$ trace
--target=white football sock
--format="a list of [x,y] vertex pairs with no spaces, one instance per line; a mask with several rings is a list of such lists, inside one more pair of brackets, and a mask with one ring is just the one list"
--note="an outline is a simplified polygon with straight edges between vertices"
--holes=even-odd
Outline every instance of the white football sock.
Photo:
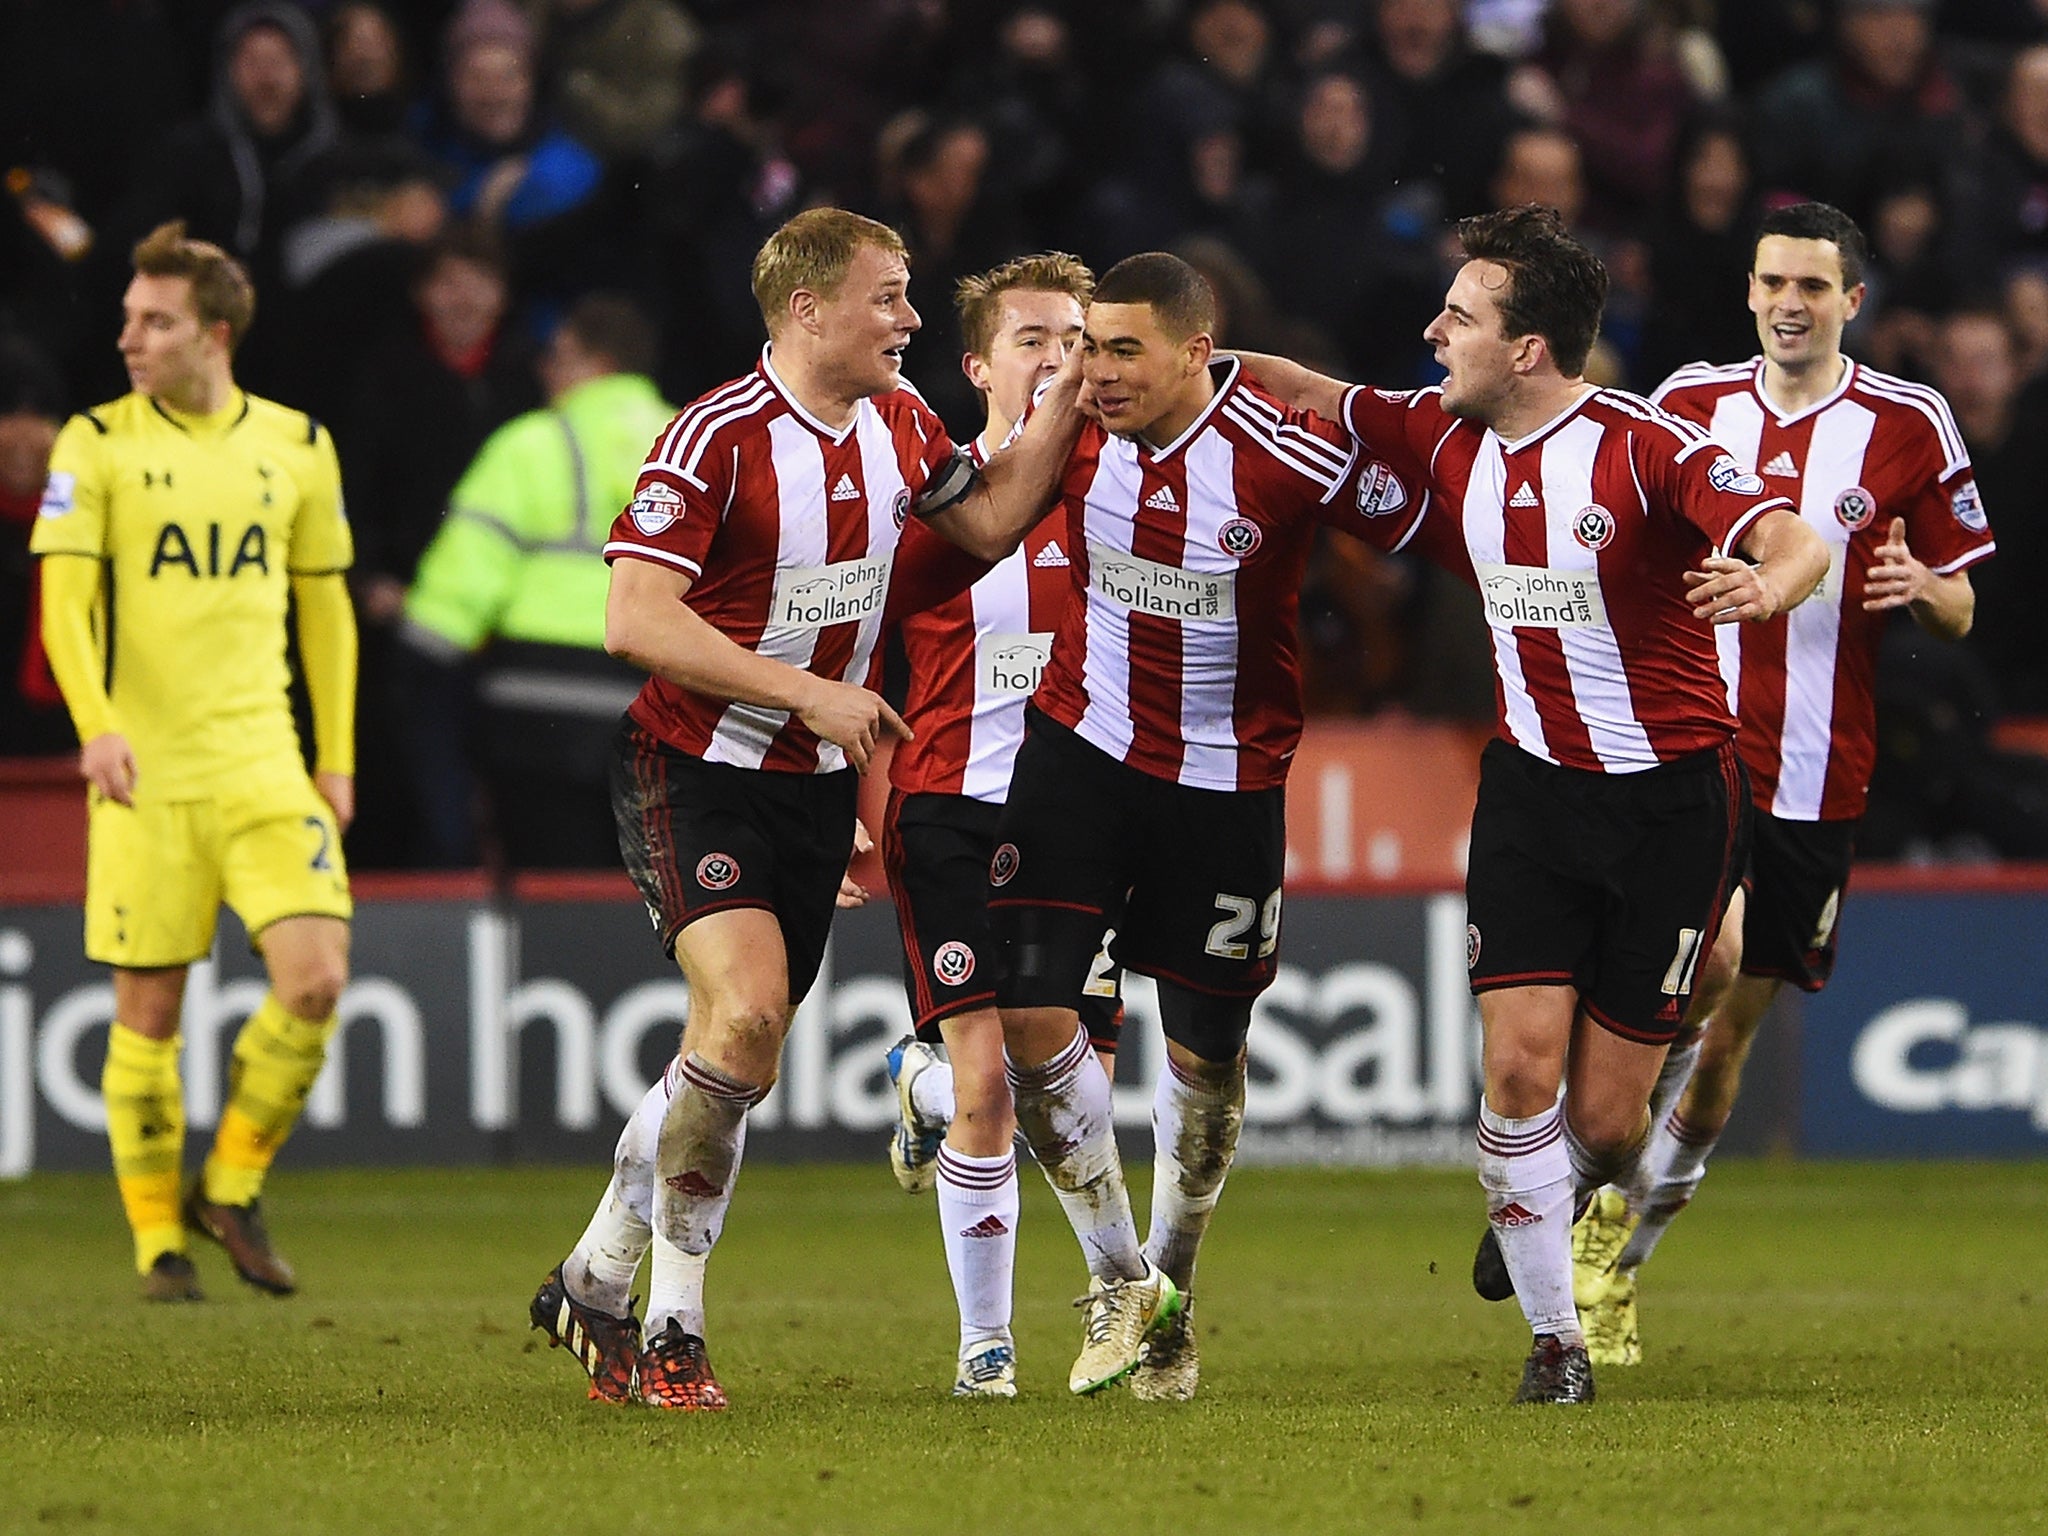
[[1649,1104],[1651,1139],[1629,1178],[1618,1182],[1628,1200],[1631,1211],[1641,1211],[1655,1177],[1655,1148],[1658,1131],[1667,1121],[1691,1078],[1700,1056],[1701,1042],[1696,1038],[1690,1045],[1669,1052],[1651,1093]]
[[1706,1133],[1688,1124],[1676,1109],[1658,1127],[1645,1158],[1647,1192],[1640,1203],[1640,1222],[1617,1260],[1618,1269],[1636,1269],[1650,1257],[1670,1224],[1691,1200],[1705,1174],[1708,1158],[1717,1142],[1720,1132]]
[[956,1110],[954,1070],[949,1062],[941,1060],[926,1067],[913,1081],[910,1095],[913,1114],[921,1125],[929,1129],[949,1128],[955,1116]]
[[1155,1167],[1150,1225],[1144,1253],[1185,1293],[1191,1292],[1198,1251],[1234,1157],[1243,1121],[1246,1077],[1244,1059],[1210,1068],[1215,1075],[1186,1075],[1169,1054],[1156,1085],[1152,1116],[1155,1145]]
[[1640,1180],[1650,1123],[1645,1118],[1634,1141],[1618,1149],[1596,1150],[1581,1141],[1566,1114],[1563,1118],[1564,1139],[1574,1184],[1575,1214],[1579,1208],[1578,1201],[1609,1183],[1626,1185]]
[[1695,1038],[1689,1045],[1669,1051],[1650,1095],[1649,1108],[1653,1125],[1661,1125],[1670,1114],[1693,1074],[1701,1053],[1701,1039]]
[[1567,1344],[1583,1343],[1572,1292],[1571,1227],[1574,1180],[1564,1140],[1562,1103],[1522,1120],[1503,1118],[1482,1102],[1477,1133],[1479,1179],[1487,1194],[1489,1218],[1532,1333],[1554,1335]]
[[657,1153],[650,1286],[645,1331],[650,1338],[657,1336],[671,1317],[679,1320],[685,1333],[704,1334],[704,1277],[707,1258],[721,1231],[742,1157],[747,1112],[760,1089],[725,1076],[693,1053],[681,1060],[679,1085],[662,1122]]
[[937,1160],[937,1201],[947,1260],[959,1310],[961,1351],[964,1356],[969,1346],[991,1340],[1011,1342],[1013,1278],[1020,1196],[1014,1151],[990,1157],[974,1157],[942,1145]]
[[1113,1130],[1110,1085],[1095,1059],[1084,1029],[1077,1028],[1073,1041],[1052,1059],[1034,1068],[1009,1067],[1019,1128],[1054,1190],[1083,1249],[1091,1274],[1106,1281],[1142,1278],[1148,1269],[1138,1241]]
[[614,1172],[603,1198],[563,1269],[564,1282],[573,1299],[616,1316],[624,1315],[630,1303],[631,1284],[650,1242],[654,1167],[659,1130],[671,1097],[673,1067],[652,1085],[622,1131],[615,1149]]

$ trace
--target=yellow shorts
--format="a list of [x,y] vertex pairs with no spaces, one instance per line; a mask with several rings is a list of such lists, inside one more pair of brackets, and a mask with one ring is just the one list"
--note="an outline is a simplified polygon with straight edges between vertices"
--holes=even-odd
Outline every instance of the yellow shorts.
[[94,794],[89,812],[85,951],[90,960],[132,969],[186,965],[210,954],[222,901],[233,908],[252,937],[279,918],[316,914],[349,920],[352,909],[339,833],[332,810],[306,777],[205,799],[123,806]]

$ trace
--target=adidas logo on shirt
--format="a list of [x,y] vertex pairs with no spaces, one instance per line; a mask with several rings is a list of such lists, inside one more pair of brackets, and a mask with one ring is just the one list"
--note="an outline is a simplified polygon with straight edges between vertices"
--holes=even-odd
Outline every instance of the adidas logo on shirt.
[[1762,468],[1763,475],[1790,478],[1798,478],[1799,471],[1787,451],[1782,450]]
[[1518,508],[1539,506],[1540,501],[1530,484],[1524,483],[1509,500],[1508,506]]
[[1144,501],[1144,505],[1150,509],[1173,513],[1178,513],[1181,509],[1169,486],[1162,486]]
[[1038,568],[1066,568],[1071,566],[1071,562],[1056,541],[1049,541],[1033,558],[1033,565]]
[[852,480],[849,474],[843,474],[830,492],[830,501],[837,502],[859,499],[861,492]]

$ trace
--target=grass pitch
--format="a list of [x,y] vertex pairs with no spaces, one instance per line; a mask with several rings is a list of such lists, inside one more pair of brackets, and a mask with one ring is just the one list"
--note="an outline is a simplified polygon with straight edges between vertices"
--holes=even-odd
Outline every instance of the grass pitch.
[[1245,1169],[1233,1177],[1201,1273],[1202,1396],[1186,1407],[1066,1395],[1082,1266],[1042,1180],[1027,1172],[1017,1325],[1023,1396],[1013,1404],[948,1401],[955,1327],[931,1199],[899,1195],[880,1159],[866,1168],[749,1167],[711,1275],[712,1353],[734,1406],[724,1416],[670,1415],[584,1402],[579,1370],[525,1329],[532,1287],[579,1232],[604,1170],[280,1174],[265,1203],[306,1289],[282,1303],[240,1288],[216,1249],[198,1249],[207,1305],[150,1309],[137,1302],[110,1178],[45,1175],[0,1191],[0,1532],[244,1533],[1001,1532],[1393,1531],[1518,1533],[2007,1532],[2048,1529],[2048,1169],[2040,1165],[1721,1166],[1644,1277],[1645,1366],[1601,1373],[1598,1404],[1577,1410],[1510,1408],[1527,1333],[1514,1306],[1478,1302],[1466,1278],[1482,1206],[1469,1175]]

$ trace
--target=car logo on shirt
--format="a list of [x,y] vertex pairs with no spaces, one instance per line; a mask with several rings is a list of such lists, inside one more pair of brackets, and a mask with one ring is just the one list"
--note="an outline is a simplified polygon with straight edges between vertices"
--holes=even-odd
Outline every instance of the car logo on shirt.
[[628,508],[631,521],[642,534],[650,537],[660,534],[677,522],[681,515],[682,499],[679,493],[667,486],[657,482],[643,486]]
[[1240,516],[1226,522],[1218,529],[1217,542],[1223,552],[1241,560],[1253,554],[1261,544],[1263,535],[1257,524]]
[[1863,529],[1870,524],[1876,513],[1876,500],[1866,488],[1852,485],[1839,493],[1834,502],[1834,511],[1841,524],[1852,531]]
[[1572,526],[1573,537],[1582,547],[1596,552],[1606,547],[1615,533],[1615,520],[1608,510],[1596,503],[1583,508],[1576,516]]

